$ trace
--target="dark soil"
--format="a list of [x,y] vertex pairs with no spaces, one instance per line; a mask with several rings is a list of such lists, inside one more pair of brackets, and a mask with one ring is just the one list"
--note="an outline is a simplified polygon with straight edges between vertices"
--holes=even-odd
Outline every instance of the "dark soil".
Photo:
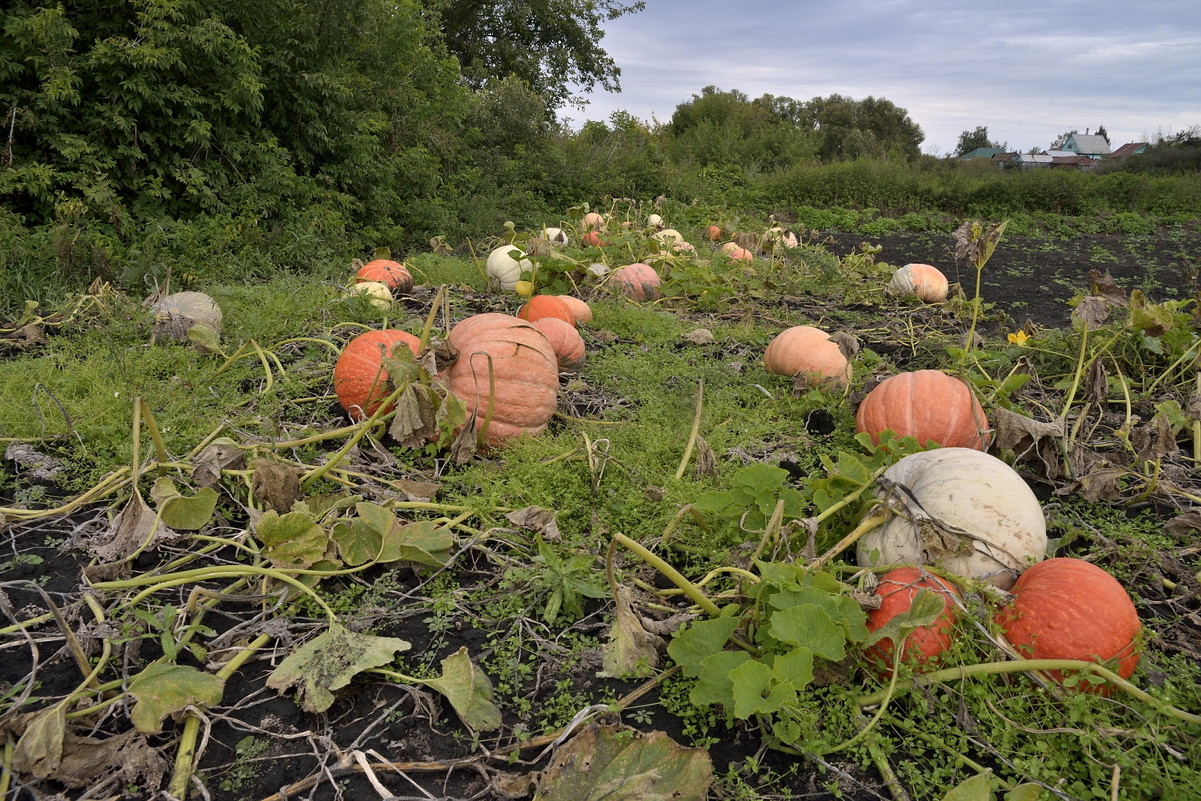
[[[474,738],[436,692],[388,682],[358,681],[341,691],[329,714],[304,713],[291,699],[265,687],[265,678],[282,657],[269,649],[237,671],[225,687],[223,705],[206,713],[199,778],[189,797],[226,801],[249,799],[362,799],[382,797],[376,781],[397,798],[513,798],[499,788],[499,779],[544,768],[548,739],[517,731],[518,711],[506,708],[502,735]],[[356,625],[413,643],[405,665],[435,673],[440,661],[464,646],[491,676],[510,670],[508,694],[535,710],[570,697],[578,708],[621,700],[640,689],[639,683],[598,679],[599,649],[608,621],[607,605],[594,601],[588,616],[564,633],[540,624],[540,608],[509,620],[504,628],[481,624],[469,609],[433,616],[425,598],[428,579],[412,571],[377,571],[342,581],[368,598],[381,581],[391,581],[388,605],[355,609]],[[1154,301],[1188,298],[1197,292],[1201,234],[1190,232],[1143,238],[1096,236],[1059,241],[1007,236],[984,271],[982,297],[1015,326],[1061,327],[1070,323],[1068,298],[1089,288],[1091,271],[1108,272],[1127,293],[1138,288]],[[95,657],[106,638],[116,645],[117,660],[136,666],[160,655],[154,636],[137,639],[97,624],[80,600],[87,534],[105,525],[105,508],[90,508],[69,518],[25,525],[0,524],[5,568],[0,574],[2,626],[59,609],[86,654]],[[841,761],[803,760],[762,749],[759,734],[743,728],[719,729],[720,735],[708,745],[718,775],[745,765],[749,756],[783,776],[762,798],[881,799],[890,796],[879,775]],[[162,764],[147,766],[102,753],[91,757],[101,769],[72,783],[12,774],[11,801],[78,798],[166,798],[154,791],[170,776],[177,726],[168,720],[164,733],[146,739],[150,748],[161,748]],[[0,640],[0,695],[25,692],[49,702],[73,691],[83,678],[57,624],[50,620],[26,633],[12,628]],[[955,261],[951,237],[943,234],[899,234],[871,239],[883,248],[876,258],[894,265],[923,261],[938,266],[971,297],[976,276]],[[623,722],[641,729],[665,731],[682,744],[690,741],[685,722],[668,712],[651,690],[622,715]],[[492,583],[498,597],[506,592],[495,583],[505,564],[494,554],[481,548],[454,562],[452,584],[475,587]],[[244,642],[269,629],[250,604],[220,606],[205,623]],[[1148,578],[1143,615],[1197,620],[1196,587],[1181,608]],[[1201,660],[1201,628],[1193,624],[1160,632],[1167,647]],[[78,735],[99,740],[129,731],[129,709],[118,706]],[[564,387],[569,413],[582,415],[622,400],[595,396],[577,383]],[[840,256],[858,248],[861,237],[831,234],[828,247]],[[1158,574],[1184,584],[1195,580],[1186,565],[1163,563]],[[12,740],[25,723],[11,715],[0,720]],[[0,504],[11,502],[18,487],[0,487]],[[186,587],[170,602],[182,608],[188,603]],[[296,627],[280,641],[281,654],[288,638],[305,633]],[[563,640],[566,635],[586,643],[582,650]],[[31,700],[24,709],[40,709],[47,704]]]

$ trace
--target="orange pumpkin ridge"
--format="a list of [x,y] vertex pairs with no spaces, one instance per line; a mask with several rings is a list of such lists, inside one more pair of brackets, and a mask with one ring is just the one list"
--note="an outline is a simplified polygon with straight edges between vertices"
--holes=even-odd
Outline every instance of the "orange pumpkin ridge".
[[856,431],[868,433],[877,444],[881,432],[890,429],[900,436],[912,436],[923,444],[931,440],[944,447],[965,447],[984,451],[988,445],[990,429],[985,412],[968,385],[959,379],[936,370],[920,370],[890,376],[877,385],[862,401],[856,414]]
[[585,342],[575,327],[564,322],[554,317],[544,317],[533,321],[533,325],[541,331],[547,338],[555,352],[560,371],[570,372],[578,369],[585,360]]
[[413,285],[413,278],[407,267],[402,263],[387,259],[374,259],[363,265],[356,273],[356,281],[372,281],[382,283],[394,291],[407,292],[411,290]]
[[574,326],[575,318],[570,306],[558,296],[548,295],[534,295],[518,311],[518,318],[532,322],[543,317],[551,317],[559,319]]
[[390,356],[398,344],[405,344],[416,358],[420,348],[420,338],[398,328],[364,332],[347,343],[334,366],[333,375],[334,390],[340,404],[352,420],[359,421],[373,415],[389,392],[388,383],[390,377],[383,365],[383,359]]

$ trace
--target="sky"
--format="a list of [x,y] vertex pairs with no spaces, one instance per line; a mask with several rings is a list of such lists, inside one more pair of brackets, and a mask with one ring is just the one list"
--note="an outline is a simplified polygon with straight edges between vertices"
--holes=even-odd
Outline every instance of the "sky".
[[584,110],[560,109],[560,116],[575,128],[587,120],[607,121],[613,112],[621,109],[646,122],[668,123],[676,107],[711,85],[725,91],[739,90],[752,99],[768,94],[804,101],[837,93],[855,99],[882,98],[905,110],[926,135],[921,151],[938,156],[953,154],[961,134],[986,125],[991,140],[1016,152],[1049,147],[1058,136],[1074,129],[1082,133],[1104,126],[1114,149],[1127,142],[1150,141],[1201,125],[1201,0],[1115,0],[987,3],[959,0],[646,0],[646,9],[603,24],[601,45],[621,68],[621,93],[597,91],[580,95],[589,102]]

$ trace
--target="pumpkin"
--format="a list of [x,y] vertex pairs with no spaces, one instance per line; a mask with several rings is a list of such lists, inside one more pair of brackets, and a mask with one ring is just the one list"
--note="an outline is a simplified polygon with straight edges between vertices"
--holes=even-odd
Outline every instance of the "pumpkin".
[[[1032,566],[1021,575],[1011,589],[1012,599],[995,617],[995,621],[1011,645],[1023,656],[1033,659],[1066,659],[1114,663],[1114,670],[1125,679],[1132,674],[1140,658],[1141,622],[1130,596],[1118,580],[1102,568],[1081,559],[1056,557]],[[1092,684],[1082,680],[1079,687],[1105,694],[1112,692],[1112,685]],[[1048,675],[1061,684],[1064,677],[1060,671],[1048,671]]]
[[553,246],[563,247],[569,244],[569,239],[568,235],[563,229],[556,227],[546,227],[540,237],[548,242]]
[[658,274],[650,265],[639,262],[622,267],[612,273],[610,280],[614,283],[615,287],[633,299],[641,301],[652,301],[661,298],[661,280]]
[[590,212],[583,215],[582,222],[583,227],[589,230],[600,230],[604,228],[606,220],[601,214],[594,212]]
[[692,254],[696,252],[696,248],[692,244],[685,241],[677,242],[672,245],[672,250],[681,254]]
[[900,295],[914,295],[926,303],[939,303],[945,300],[948,293],[949,285],[946,276],[936,268],[929,264],[911,263],[898,268],[894,273],[888,285],[889,293]]
[[828,379],[841,386],[847,386],[851,377],[852,369],[846,357],[836,343],[831,340],[827,332],[811,326],[794,326],[783,331],[770,342],[764,353],[764,363],[768,372],[779,375],[790,376],[801,374],[821,380]]
[[491,251],[486,261],[486,273],[490,285],[502,291],[514,291],[516,285],[521,279],[523,272],[533,272],[533,265],[526,257],[526,253],[514,245],[502,245]]
[[593,313],[589,304],[583,300],[570,295],[559,295],[558,298],[567,305],[572,314],[576,326],[589,322],[593,319]]
[[722,238],[723,233],[721,227],[715,224],[712,224],[706,230],[706,238],[714,242]]
[[411,290],[413,285],[413,277],[407,267],[402,263],[387,259],[375,259],[368,262],[358,269],[355,280],[362,282],[377,282],[385,284],[389,289],[398,292],[405,293]]
[[574,326],[575,318],[569,306],[559,297],[551,295],[537,295],[530,298],[518,311],[518,318],[532,322],[543,317],[555,317]]
[[738,246],[722,252],[731,260],[736,261],[742,261],[749,262],[753,261],[753,254],[750,250]]
[[455,362],[440,374],[449,389],[464,403],[468,416],[475,415],[487,443],[492,446],[521,435],[536,435],[542,432],[556,409],[558,388],[558,364],[556,355],[545,335],[527,321],[503,313],[482,313],[466,318],[453,327],[447,341],[459,353]]
[[556,317],[547,316],[532,320],[533,325],[546,336],[556,356],[559,372],[575,372],[583,364],[585,356],[585,342],[574,326]]
[[663,224],[663,218],[658,213],[653,213],[648,216],[647,223],[648,227],[653,228],[660,228]]
[[[880,599],[880,606],[868,612],[866,627],[871,632],[877,631],[898,615],[908,612],[920,590],[925,589],[943,596],[943,609],[931,624],[913,628],[905,640],[901,652],[901,662],[912,661],[918,668],[931,667],[937,664],[940,655],[950,647],[957,606],[955,598],[958,594],[954,586],[939,577],[913,566],[897,567],[881,576],[873,594]],[[884,677],[892,676],[895,644],[891,638],[884,637],[868,648],[866,654],[870,660],[883,668],[879,673]]]
[[739,249],[739,245],[733,241],[728,241],[720,246],[719,250],[722,254],[726,255],[735,250]]
[[878,384],[861,402],[856,415],[856,431],[870,434],[873,442],[878,444],[881,431],[891,430],[900,436],[911,436],[923,444],[931,440],[944,447],[963,447],[985,450],[989,439],[989,426],[984,410],[968,386],[959,379],[936,370],[920,370],[890,376]]
[[1047,544],[1045,519],[1038,498],[1018,474],[1001,460],[981,451],[966,448],[946,447],[907,455],[885,470],[877,496],[889,499],[890,514],[884,524],[866,533],[858,542],[857,561],[863,567],[922,564],[936,564],[953,574],[980,579],[1007,590],[1024,568],[1044,558]]
[[372,415],[391,391],[388,372],[383,365],[383,359],[392,355],[394,349],[399,345],[406,345],[416,358],[421,344],[419,338],[405,331],[394,329],[367,331],[355,337],[347,343],[335,364],[333,374],[333,387],[339,403],[353,421],[360,421]]
[[220,336],[223,317],[222,311],[212,297],[204,293],[192,291],[184,291],[167,295],[154,302],[151,308],[154,319],[154,332],[156,336],[169,336],[178,341],[184,342],[188,341],[188,332],[193,326],[200,325],[210,328],[216,336]]
[[675,229],[668,228],[656,232],[652,236],[661,243],[668,246],[685,241],[683,235]]
[[379,308],[386,309],[392,307],[393,299],[391,290],[386,284],[376,281],[360,281],[351,288],[352,293],[366,296],[371,304]]
[[596,230],[589,230],[582,235],[581,240],[582,244],[589,247],[606,247],[612,243],[601,239],[600,232]]

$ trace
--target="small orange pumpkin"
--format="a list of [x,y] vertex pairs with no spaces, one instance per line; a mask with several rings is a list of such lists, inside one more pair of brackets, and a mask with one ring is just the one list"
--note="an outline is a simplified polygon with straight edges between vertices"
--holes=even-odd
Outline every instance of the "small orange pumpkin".
[[907,295],[914,295],[926,303],[940,303],[946,299],[949,289],[948,279],[941,271],[929,264],[911,263],[898,268],[894,273],[887,288],[892,294]]
[[765,367],[770,373],[787,376],[802,374],[820,379],[828,379],[843,387],[849,383],[852,373],[852,369],[847,359],[838,346],[825,331],[811,326],[793,326],[778,334],[768,345],[764,354]]
[[753,255],[751,251],[741,247],[735,246],[734,248],[724,251],[725,255],[732,261],[740,261],[749,262],[753,261]]
[[589,247],[606,247],[611,243],[602,239],[599,230],[587,230],[581,237],[582,244]]
[[912,436],[924,445],[930,439],[944,447],[962,447],[985,451],[989,440],[989,423],[982,407],[968,386],[959,379],[936,370],[921,370],[891,375],[875,387],[861,402],[856,415],[856,430],[868,433],[877,445],[882,431],[890,429],[900,436]]
[[406,345],[416,357],[420,348],[420,339],[412,334],[398,329],[367,331],[355,337],[346,345],[335,364],[333,374],[333,387],[339,403],[353,421],[360,421],[372,415],[391,391],[389,384],[389,374],[383,366],[383,358],[391,356],[394,348],[401,344]]
[[560,297],[551,295],[537,295],[530,298],[518,311],[518,318],[532,322],[543,317],[554,317],[575,326],[575,318],[570,308]]
[[447,341],[459,352],[456,361],[440,374],[446,385],[464,404],[469,416],[476,415],[488,445],[496,445],[508,439],[522,435],[536,435],[542,432],[556,409],[558,390],[558,361],[554,350],[544,334],[527,321],[503,313],[482,313],[466,318],[452,328]]
[[616,288],[620,290],[633,299],[641,301],[653,301],[658,299],[662,296],[661,287],[661,280],[658,274],[650,265],[640,262],[625,266],[613,272],[611,278]]
[[582,221],[583,227],[590,230],[599,230],[604,228],[606,220],[601,214],[594,212],[589,212],[583,216]]
[[[1011,588],[1012,601],[997,614],[995,620],[1009,642],[1023,656],[1033,659],[1067,659],[1116,663],[1115,671],[1125,679],[1132,674],[1139,660],[1141,622],[1126,588],[1104,569],[1084,560],[1067,557],[1057,557],[1040,562],[1026,569]],[[1081,679],[1080,688],[1106,695],[1113,691],[1109,684],[1090,684]],[[1059,671],[1049,671],[1052,678],[1062,683],[1063,677]]]
[[[906,639],[901,651],[901,662],[913,661],[919,669],[936,665],[941,654],[950,647],[956,612],[955,596],[959,595],[954,586],[933,574],[914,566],[902,566],[889,571],[880,577],[874,594],[881,599],[881,606],[868,612],[866,628],[873,633],[898,615],[909,611],[918,592],[926,589],[942,595],[944,602],[943,611],[928,625],[914,628]],[[881,675],[888,678],[892,676],[895,647],[892,639],[886,637],[877,642],[867,650],[866,654],[871,661],[882,666]]]
[[706,237],[711,241],[716,241],[722,238],[722,230],[720,226],[713,224],[706,229]]
[[585,344],[583,338],[573,325],[566,323],[557,317],[542,317],[532,321],[534,326],[544,334],[554,350],[557,359],[558,367],[561,372],[570,372],[578,370],[585,360]]
[[395,292],[407,292],[411,290],[413,285],[413,277],[407,267],[402,263],[387,259],[375,259],[366,263],[356,272],[356,281],[372,281],[382,283]]

